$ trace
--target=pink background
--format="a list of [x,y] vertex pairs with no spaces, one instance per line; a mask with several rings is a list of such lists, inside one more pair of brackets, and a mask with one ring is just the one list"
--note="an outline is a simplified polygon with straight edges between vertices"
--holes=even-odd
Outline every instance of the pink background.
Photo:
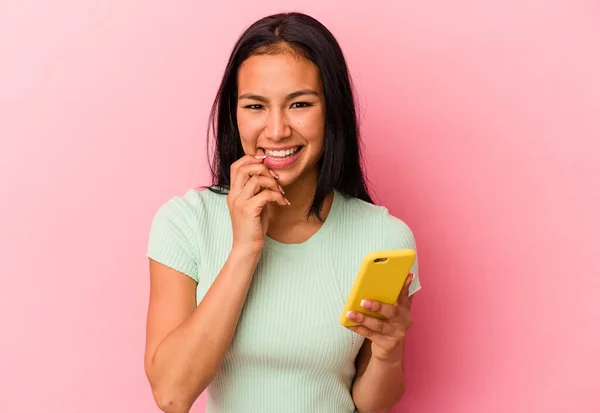
[[159,204],[191,187],[206,183],[204,141],[207,113],[229,51],[244,27],[264,14],[297,8],[316,16],[336,34],[345,51],[360,93],[369,172],[380,200],[414,229],[420,246],[422,290],[418,295],[407,355],[408,391],[397,411],[416,413],[597,412],[600,408],[600,327],[598,254],[600,174],[600,5],[597,1],[499,0],[440,0],[359,2],[311,0],[283,2],[203,2],[60,0],[52,2],[21,0],[0,3],[0,250],[2,254],[0,281],[0,411],[9,413],[156,412],[142,368],[148,283],[145,249],[150,221]]

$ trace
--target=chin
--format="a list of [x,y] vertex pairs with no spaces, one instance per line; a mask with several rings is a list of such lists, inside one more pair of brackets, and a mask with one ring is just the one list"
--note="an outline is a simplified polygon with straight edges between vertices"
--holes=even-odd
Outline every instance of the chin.
[[278,181],[282,187],[287,188],[293,187],[297,185],[303,185],[304,183],[316,185],[317,179],[316,180],[317,172],[316,167],[312,168],[309,167],[296,170],[286,170],[276,171],[279,177]]
[[298,181],[299,175],[298,173],[292,171],[280,170],[276,170],[275,172],[277,173],[278,177],[277,181],[280,185],[284,187],[288,187],[292,186]]

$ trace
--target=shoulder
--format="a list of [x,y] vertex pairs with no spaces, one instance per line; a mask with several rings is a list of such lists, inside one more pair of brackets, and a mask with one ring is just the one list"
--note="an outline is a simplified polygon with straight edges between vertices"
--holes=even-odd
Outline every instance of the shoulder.
[[[417,247],[414,233],[407,223],[401,219],[391,214],[387,208],[382,207],[381,224],[381,237],[383,245],[383,249],[389,250],[396,249],[411,249],[417,252]],[[409,295],[413,294],[417,291],[421,289],[421,284],[419,276],[419,259],[417,254],[410,271],[414,276],[409,288]]]
[[215,208],[219,208],[220,204],[226,205],[226,200],[225,196],[214,192],[208,189],[189,189],[184,194],[172,197],[162,204],[156,212],[155,219],[163,219],[187,222],[200,222],[201,218]]
[[386,243],[386,248],[392,249],[399,248],[409,248],[416,249],[415,237],[413,231],[405,221],[396,216],[391,214],[387,208],[381,206],[381,219],[380,224],[383,238]]
[[404,221],[390,212],[387,207],[370,203],[357,198],[340,196],[344,199],[343,202],[342,213],[346,219],[349,219],[356,223],[365,223],[378,232],[386,238],[391,238],[390,242],[395,238],[406,241],[414,240],[414,235],[408,224]]
[[172,197],[161,205],[155,213],[151,223],[147,256],[188,275],[197,281],[197,270],[200,259],[198,247],[200,242],[200,238],[205,232],[205,226],[214,221],[211,216],[222,214],[223,206],[226,211],[226,195],[217,194],[207,189],[189,189],[185,194]]
[[345,196],[341,194],[337,194],[341,200],[340,202],[341,206],[341,213],[346,219],[350,219],[356,222],[363,222],[367,221],[371,225],[381,220],[382,215],[384,212],[385,208],[362,200],[358,198]]
[[[342,197],[340,214],[342,218],[344,232],[338,235],[355,242],[367,245],[369,251],[375,250],[412,249],[417,250],[414,232],[404,220],[392,214],[387,207],[373,204],[356,198],[348,197]],[[418,257],[410,270],[415,275],[409,291],[410,295],[421,288],[418,276]]]

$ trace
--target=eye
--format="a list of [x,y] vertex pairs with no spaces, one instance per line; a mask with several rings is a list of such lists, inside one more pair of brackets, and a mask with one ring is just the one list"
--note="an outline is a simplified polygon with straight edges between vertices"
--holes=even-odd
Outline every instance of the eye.
[[264,109],[264,106],[259,104],[252,104],[244,107],[244,108],[252,110],[259,110]]
[[312,104],[307,102],[296,102],[291,105],[291,108],[303,108],[312,106]]

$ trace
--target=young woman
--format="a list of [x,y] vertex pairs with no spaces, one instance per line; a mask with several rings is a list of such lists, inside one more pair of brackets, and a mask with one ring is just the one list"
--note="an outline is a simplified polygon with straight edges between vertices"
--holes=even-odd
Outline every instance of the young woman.
[[239,39],[230,57],[211,114],[214,147],[212,163],[213,183],[207,190],[193,190],[162,205],[153,220],[149,243],[151,289],[148,316],[145,367],[157,405],[165,412],[187,412],[199,395],[207,390],[207,413],[298,412],[388,412],[401,397],[405,388],[403,353],[406,332],[411,324],[409,296],[420,288],[416,262],[396,305],[386,305],[367,299],[362,306],[385,316],[383,321],[356,312],[346,315],[360,325],[347,328],[339,324],[339,316],[365,253],[382,249],[415,248],[413,235],[407,225],[371,200],[361,168],[357,119],[349,74],[342,52],[333,35],[315,19],[299,13],[271,15],[253,24]]

